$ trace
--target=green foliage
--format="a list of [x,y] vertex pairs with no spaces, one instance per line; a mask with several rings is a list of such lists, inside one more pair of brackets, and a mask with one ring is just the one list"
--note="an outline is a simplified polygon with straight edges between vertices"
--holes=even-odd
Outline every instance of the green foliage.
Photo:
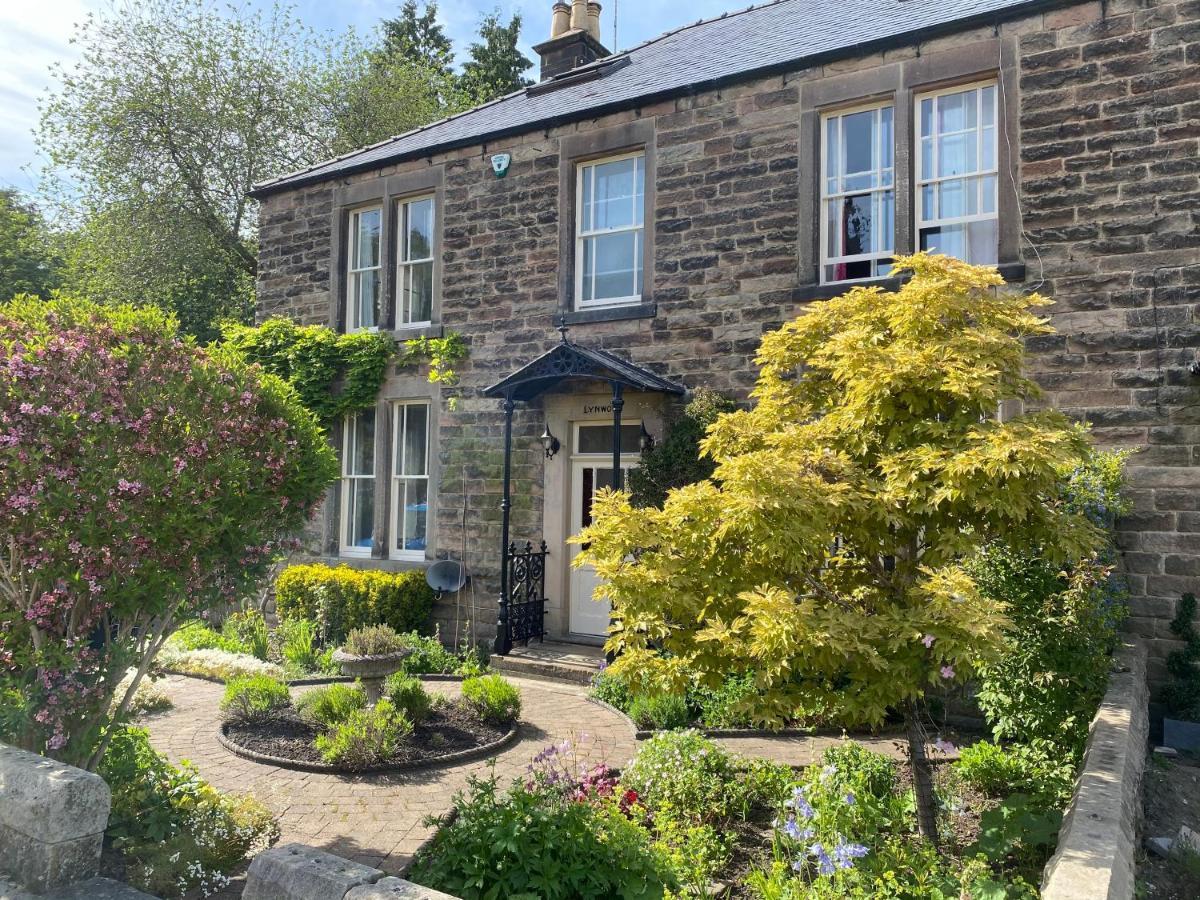
[[622,774],[622,784],[637,792],[640,801],[653,813],[668,807],[698,823],[710,823],[729,816],[746,805],[746,797],[738,787],[736,775],[738,768],[736,760],[719,745],[691,730],[659,733],[641,744],[638,754]]
[[1069,802],[1074,786],[1076,767],[1074,759],[1048,741],[1033,745],[1016,745],[1005,747],[983,741],[960,749],[959,758],[953,765],[954,770],[964,782],[993,797],[1005,797],[1012,794],[1028,795],[1042,810],[1060,809]]
[[262,720],[279,715],[283,710],[291,708],[292,702],[287,684],[268,675],[236,677],[228,681],[219,708],[227,720],[250,721]]
[[1062,810],[1048,810],[1024,795],[1014,793],[992,809],[985,811],[981,817],[979,838],[973,849],[995,862],[1002,862],[1014,855],[1034,877],[1055,847],[1062,818]]
[[353,712],[364,709],[367,705],[367,696],[359,684],[334,683],[313,688],[301,694],[296,701],[297,712],[304,718],[329,729],[347,721]]
[[15,190],[0,188],[0,302],[21,294],[30,294],[46,300],[52,291],[60,285],[63,262],[61,240],[52,234],[38,208],[31,203],[24,202]]
[[242,650],[262,660],[268,660],[269,633],[263,614],[257,610],[249,609],[235,612],[228,616],[222,624],[222,634],[237,645],[246,649]]
[[224,886],[229,873],[249,854],[267,848],[280,834],[270,811],[252,798],[222,795],[201,779],[196,770],[188,764],[177,768],[152,748],[147,730],[125,727],[115,732],[98,771],[112,789],[112,805],[105,839],[125,857],[127,877],[138,889],[163,897],[177,897],[195,889],[205,896]]
[[381,332],[359,332],[340,334],[326,326],[298,324],[291,319],[280,317],[269,319],[258,327],[231,323],[222,328],[223,344],[249,363],[255,363],[291,384],[305,406],[324,423],[331,423],[348,413],[373,407],[395,349],[393,339]]
[[360,770],[384,764],[393,757],[400,740],[412,733],[412,723],[386,699],[381,699],[377,704],[350,712],[344,720],[331,726],[328,732],[317,736],[315,743],[325,761],[350,770]]
[[1170,714],[1192,721],[1200,721],[1200,636],[1194,626],[1196,599],[1193,593],[1183,594],[1178,604],[1176,614],[1169,626],[1172,634],[1185,643],[1184,647],[1169,654],[1167,660],[1167,669],[1171,677],[1161,693]]
[[619,675],[615,674],[607,668],[593,676],[592,683],[591,696],[626,713],[632,700],[627,681]]
[[413,365],[425,360],[429,363],[428,382],[452,386],[458,384],[458,375],[453,366],[468,356],[468,348],[462,335],[451,330],[442,337],[435,338],[424,336],[407,340],[403,343],[403,351],[399,360],[399,365]]
[[398,672],[388,678],[384,684],[383,693],[414,725],[419,724],[427,718],[432,708],[432,699],[418,678]]
[[495,900],[525,898],[544,900],[572,900],[583,897],[610,898],[614,900],[657,900],[664,896],[664,887],[676,886],[669,862],[645,830],[628,819],[613,803],[576,803],[557,791],[515,784],[507,791],[501,791],[494,776],[487,779],[470,778],[467,789],[454,797],[454,821],[439,830],[430,844],[419,854],[408,877],[418,883],[469,900]]
[[696,687],[690,694],[699,710],[700,723],[707,728],[748,728],[755,724],[748,710],[753,709],[756,704],[758,691],[753,674],[728,675],[717,688]]
[[486,722],[501,725],[512,723],[519,717],[521,710],[521,699],[519,689],[500,676],[495,674],[466,678],[462,683],[462,697],[467,706]]
[[624,492],[600,491],[593,505],[593,524],[573,539],[585,546],[576,561],[596,566],[599,594],[612,601],[616,628],[607,645],[637,693],[679,693],[694,676],[717,679],[730,672],[754,672],[753,716],[778,723],[810,715],[836,716],[847,724],[881,722],[888,711],[921,699],[931,686],[958,683],[1001,649],[1006,622],[1002,603],[982,593],[964,562],[975,550],[997,540],[1033,542],[1059,560],[1076,559],[1096,547],[1100,529],[1059,502],[1060,472],[1085,455],[1087,435],[1055,411],[1038,411],[1000,421],[993,412],[1006,399],[1035,397],[1038,388],[1022,372],[1024,338],[1051,330],[1034,312],[1046,299],[1004,290],[997,272],[936,255],[918,254],[898,260],[896,269],[914,274],[897,292],[858,286],[836,299],[813,304],[798,318],[762,339],[753,409],[721,414],[709,428],[701,449],[717,464],[711,479],[672,490],[661,507],[634,508]]
[[336,643],[344,639],[350,630],[366,625],[387,624],[400,633],[427,629],[435,595],[419,569],[395,573],[373,570],[354,569],[348,566],[292,565],[278,575],[275,587],[278,613],[282,619],[307,618],[318,622],[324,643]]
[[637,506],[661,506],[670,490],[704,480],[713,474],[715,464],[712,458],[701,456],[700,443],[708,427],[722,414],[732,412],[737,408],[736,403],[711,390],[702,388],[695,391],[692,399],[685,407],[681,416],[668,425],[662,439],[652,447],[642,451],[639,466],[628,473],[628,484],[632,505]]
[[278,624],[272,637],[278,654],[278,658],[282,659],[287,669],[298,674],[323,671],[321,653],[318,648],[319,627],[314,620],[302,618],[282,619]]
[[344,652],[357,656],[381,656],[396,653],[405,647],[400,635],[388,625],[371,625],[357,628],[349,633],[343,645]]
[[250,654],[250,648],[240,640],[213,629],[202,621],[192,621],[182,626],[168,638],[165,647],[182,652],[197,650],[217,649],[230,653],[239,653]]
[[438,635],[424,636],[415,631],[399,635],[404,645],[412,652],[403,659],[401,671],[410,674],[452,674],[457,671],[461,663],[458,656],[443,645]]
[[454,57],[452,42],[437,21],[437,2],[426,3],[422,12],[418,13],[417,3],[413,0],[405,0],[397,17],[383,20],[381,26],[383,41],[379,54],[389,61],[396,59],[421,62],[430,69],[448,77],[451,73]]
[[665,730],[682,728],[688,725],[692,717],[685,697],[677,694],[639,695],[629,703],[627,713],[641,729]]
[[982,553],[972,567],[976,582],[986,595],[1004,603],[1012,623],[1007,644],[1000,656],[980,666],[978,701],[997,738],[1022,741],[1051,740],[1074,752],[1081,752],[1092,716],[1106,688],[1111,665],[1110,656],[1124,612],[1120,584],[1110,567],[1094,559],[1083,559],[1067,571],[1037,556],[994,546]]
[[529,86],[532,82],[523,75],[534,64],[519,50],[520,32],[522,20],[520,13],[514,13],[507,24],[501,24],[500,15],[498,11],[482,16],[478,30],[480,41],[471,44],[468,50],[469,58],[464,64],[460,84],[461,90],[476,104],[481,104]]
[[204,340],[213,337],[218,317],[249,317],[256,262],[254,201],[248,196],[253,184],[329,157],[329,127],[320,90],[330,42],[320,40],[286,7],[220,6],[195,0],[146,0],[130,7],[103,7],[78,23],[74,37],[78,63],[54,67],[54,90],[42,104],[37,143],[53,169],[42,192],[60,199],[64,220],[89,217],[68,277],[72,287],[98,299],[161,305],[178,311],[187,330]]

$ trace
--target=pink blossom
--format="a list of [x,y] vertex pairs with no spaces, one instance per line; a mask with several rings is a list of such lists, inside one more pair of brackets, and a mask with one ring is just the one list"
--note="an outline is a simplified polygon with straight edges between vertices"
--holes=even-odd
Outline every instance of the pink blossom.
[[925,634],[921,641],[926,648],[931,648],[935,640],[934,636],[931,634]]
[[953,679],[955,676],[955,671],[952,665],[944,665],[940,671],[942,678],[947,679]]

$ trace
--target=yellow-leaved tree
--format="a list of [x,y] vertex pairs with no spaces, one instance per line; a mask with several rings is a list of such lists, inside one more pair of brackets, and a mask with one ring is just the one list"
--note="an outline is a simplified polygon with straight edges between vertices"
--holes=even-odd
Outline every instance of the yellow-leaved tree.
[[722,415],[709,428],[701,449],[717,463],[712,478],[671,491],[661,508],[633,508],[624,492],[603,491],[594,502],[592,525],[575,539],[588,544],[576,562],[593,564],[603,583],[596,593],[612,601],[614,625],[607,648],[617,656],[613,670],[629,679],[635,692],[679,692],[693,676],[714,687],[732,673],[753,673],[759,695],[746,699],[751,715],[767,724],[827,715],[849,724],[878,724],[891,709],[906,715],[922,835],[936,842],[936,815],[919,714],[928,688],[960,682],[1001,647],[1007,622],[1002,605],[981,595],[963,562],[988,541],[1028,542],[1066,561],[1091,551],[1099,539],[1098,529],[1059,500],[1060,472],[1087,452],[1087,434],[1054,410],[1034,411],[1006,418],[997,414],[1006,401],[1034,399],[1038,388],[1022,374],[1023,338],[1053,330],[1032,311],[1051,301],[1004,290],[996,270],[924,253],[897,259],[894,270],[913,274],[897,292],[863,286],[812,307],[762,340],[752,408]]

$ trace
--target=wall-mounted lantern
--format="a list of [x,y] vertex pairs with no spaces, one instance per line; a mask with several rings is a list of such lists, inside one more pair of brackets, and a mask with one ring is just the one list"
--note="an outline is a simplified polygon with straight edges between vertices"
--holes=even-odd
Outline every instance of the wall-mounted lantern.
[[654,437],[646,430],[644,422],[640,425],[639,444],[641,451],[645,452],[653,448],[655,444]]
[[560,442],[558,438],[551,433],[547,424],[539,440],[544,450],[546,460],[552,459],[556,454],[560,448]]

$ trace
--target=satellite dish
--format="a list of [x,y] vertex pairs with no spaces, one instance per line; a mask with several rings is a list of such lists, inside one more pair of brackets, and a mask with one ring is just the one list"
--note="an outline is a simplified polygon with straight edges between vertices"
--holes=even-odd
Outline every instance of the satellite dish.
[[466,582],[466,576],[464,567],[458,560],[440,560],[426,570],[426,580],[430,587],[437,593],[453,593],[461,589]]

